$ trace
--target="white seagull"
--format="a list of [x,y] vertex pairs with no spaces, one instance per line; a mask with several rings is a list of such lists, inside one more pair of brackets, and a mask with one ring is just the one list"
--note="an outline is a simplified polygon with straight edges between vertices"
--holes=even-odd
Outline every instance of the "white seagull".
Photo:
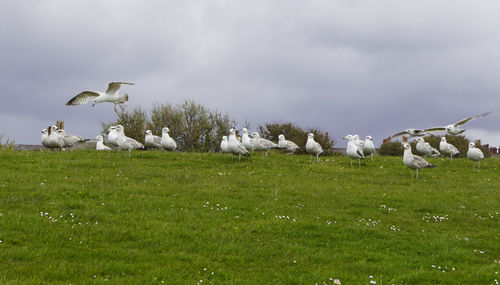
[[371,136],[366,136],[362,149],[365,157],[369,155],[373,161],[373,156],[375,152],[376,149]]
[[235,129],[230,129],[229,133],[228,143],[229,151],[233,154],[237,154],[240,162],[241,156],[242,155],[250,157],[250,154],[243,144],[236,138],[236,133]]
[[247,128],[243,128],[242,133],[243,131],[242,138],[242,142],[246,149],[253,152],[254,151],[254,147],[253,142],[254,144],[254,139],[253,139],[249,137]]
[[279,141],[278,142],[278,148],[279,148],[288,154],[292,154],[296,151],[300,149],[297,144],[289,140],[286,140],[284,135],[282,134],[281,133],[278,137]]
[[48,129],[47,143],[46,147],[53,149],[60,149],[64,147],[64,142],[62,138],[57,131],[58,128],[55,126],[49,126]]
[[112,145],[118,147],[117,139],[118,137],[118,133],[116,127],[117,126],[113,126],[108,129],[108,132],[109,130],[107,137],[107,142]]
[[313,133],[309,133],[305,148],[307,152],[311,154],[311,159],[313,154],[316,155],[316,161],[319,161],[319,155],[324,152],[320,144],[314,140],[314,135]]
[[347,135],[342,139],[348,140],[346,151],[346,155],[351,159],[351,168],[352,166],[352,159],[358,159],[358,164],[360,167],[360,159],[365,158],[362,148],[357,144],[357,140],[359,141],[359,137],[358,137],[356,141],[356,137],[351,135]]
[[276,148],[279,146],[273,142],[269,140],[262,138],[260,138],[260,136],[258,132],[254,132],[250,135],[253,140],[253,150],[258,151],[264,151],[264,155],[268,157],[268,153],[272,148]]
[[424,136],[425,134],[425,130],[421,129],[415,129],[411,128],[403,131],[399,132],[395,134],[390,137],[389,136],[389,140],[397,136],[404,135],[406,134],[412,136],[410,137],[420,136]]
[[158,150],[159,149],[162,147],[161,144],[161,137],[154,135],[153,135],[151,130],[146,130],[145,142],[145,146],[148,148],[154,148]]
[[435,131],[439,131],[446,130],[448,134],[453,135],[457,135],[461,134],[465,131],[464,129],[460,129],[459,126],[463,125],[468,122],[472,120],[480,118],[490,114],[493,111],[489,111],[489,112],[481,114],[471,117],[463,119],[456,123],[445,126],[441,126],[425,129],[425,132]]
[[100,135],[99,135],[95,137],[96,143],[96,150],[98,151],[107,150],[105,151],[111,150],[111,148],[105,145],[104,146],[103,137]]
[[112,82],[108,84],[108,88],[106,92],[94,91],[84,91],[74,97],[67,102],[66,105],[72,106],[85,104],[92,100],[93,100],[92,108],[99,103],[106,102],[110,102],[115,104],[114,109],[117,113],[116,105],[124,103],[128,101],[128,94],[117,94],[122,84],[133,85],[133,83],[121,82]]
[[117,143],[121,150],[122,149],[128,150],[129,158],[131,157],[131,150],[134,149],[141,149],[145,147],[140,143],[133,139],[126,136],[125,136],[124,132],[124,128],[121,124],[115,127],[118,133]]
[[85,142],[89,140],[88,139],[84,139],[83,137],[71,134],[66,133],[65,130],[61,129],[57,129],[56,131],[61,138],[64,144],[64,147],[67,148],[71,148],[77,145]]
[[160,143],[162,148],[166,150],[176,151],[177,145],[174,139],[169,136],[169,129],[168,127],[164,127],[162,130],[162,135]]
[[428,155],[431,156],[440,156],[441,154],[438,150],[434,148],[427,142],[424,142],[426,141],[422,138],[420,137],[415,141],[417,141],[416,148],[417,152],[426,156]]
[[223,136],[222,139],[220,146],[221,153],[231,153],[231,152],[229,148],[228,142],[228,138],[227,136]]
[[42,133],[41,138],[41,142],[43,146],[48,148],[48,130],[46,129],[44,129],[40,132]]
[[482,151],[478,148],[476,147],[474,142],[470,142],[469,145],[469,147],[467,153],[467,158],[473,161],[473,170],[475,167],[475,163],[477,160],[478,167],[479,169],[480,165],[480,160],[482,160],[484,159],[484,155]]
[[451,156],[450,157],[451,160],[453,156],[460,153],[460,152],[456,147],[449,143],[447,143],[446,137],[442,137],[441,140],[439,147],[440,150],[442,154]]
[[403,157],[403,163],[412,170],[412,179],[414,174],[414,170],[416,170],[416,177],[418,180],[418,173],[419,169],[424,168],[432,168],[436,166],[431,164],[426,161],[426,160],[419,156],[415,155],[412,154],[410,144],[405,142],[406,143],[403,143],[404,152]]

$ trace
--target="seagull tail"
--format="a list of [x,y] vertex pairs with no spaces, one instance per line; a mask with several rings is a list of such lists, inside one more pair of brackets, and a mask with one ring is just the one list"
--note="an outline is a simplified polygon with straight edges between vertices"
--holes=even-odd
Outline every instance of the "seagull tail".
[[429,163],[426,167],[425,165],[425,168],[433,168],[437,166]]
[[244,153],[246,154],[242,154],[245,156],[250,157],[250,153],[248,152]]

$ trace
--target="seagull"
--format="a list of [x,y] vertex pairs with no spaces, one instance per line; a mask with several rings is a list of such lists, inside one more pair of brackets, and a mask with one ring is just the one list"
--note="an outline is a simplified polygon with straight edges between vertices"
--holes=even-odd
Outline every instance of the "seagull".
[[254,132],[250,135],[253,140],[253,150],[260,151],[264,151],[264,155],[267,156],[270,149],[279,147],[278,146],[278,145],[271,141],[263,138],[260,138],[260,136],[258,132]]
[[115,104],[114,109],[117,113],[116,105],[124,103],[128,101],[128,94],[117,94],[122,84],[133,85],[133,83],[121,82],[112,82],[108,84],[108,88],[105,93],[98,91],[84,91],[74,97],[67,102],[66,105],[72,106],[85,104],[91,100],[93,100],[92,108],[99,103],[106,102],[110,102]]
[[48,147],[48,130],[46,129],[44,129],[40,132],[42,133],[41,138],[41,142],[44,147]]
[[253,142],[254,144],[254,139],[253,139],[248,136],[248,132],[247,128],[243,128],[242,142],[246,149],[253,152],[254,148]]
[[281,133],[278,137],[279,141],[278,142],[278,148],[279,148],[288,154],[292,154],[296,151],[300,149],[297,144],[289,140],[286,140],[284,135],[282,134]]
[[438,150],[434,148],[427,142],[421,137],[420,137],[415,141],[417,141],[416,148],[417,152],[418,152],[424,155],[435,156],[440,156],[441,154]]
[[223,135],[222,140],[220,145],[221,153],[231,153],[231,151],[229,149],[228,141],[228,137]]
[[126,136],[125,137],[124,131],[124,127],[121,125],[117,125],[116,128],[118,135],[117,141],[118,145],[121,149],[125,149],[128,150],[129,158],[131,157],[131,150],[134,149],[141,149],[145,147],[140,143],[133,139]]
[[403,163],[412,170],[412,179],[414,174],[414,170],[416,170],[416,177],[418,180],[418,170],[422,168],[432,168],[437,166],[428,163],[426,160],[419,156],[415,155],[412,154],[410,144],[406,143],[403,143],[404,152],[403,157]]
[[314,135],[313,133],[309,133],[305,148],[307,152],[311,154],[311,159],[313,154],[317,155],[316,156],[316,161],[319,161],[319,155],[324,152],[321,146],[321,145],[314,140]]
[[[351,135],[347,135],[342,139],[348,140],[346,151],[346,155],[351,158],[351,168],[352,166],[352,159],[358,159],[358,164],[360,167],[360,159],[362,158],[364,159],[365,157],[362,149],[357,143],[356,137]],[[359,142],[359,136],[357,139],[358,139]]]
[[235,129],[230,129],[229,133],[230,132],[228,140],[228,145],[229,151],[233,154],[237,154],[240,162],[241,155],[242,155],[250,157],[250,154],[243,144],[236,138],[236,133]]
[[99,135],[95,137],[96,143],[96,149],[97,151],[106,150],[110,150],[112,149],[105,145],[104,145],[103,141],[103,137],[100,135]]
[[404,135],[406,134],[412,136],[412,137],[417,136],[424,136],[425,134],[425,130],[421,129],[415,129],[411,128],[403,131],[399,132],[395,134],[390,137],[389,136],[389,140],[397,136]]
[[365,142],[359,139],[359,135],[356,134],[352,136],[353,141],[358,147],[363,148],[364,143]]
[[61,136],[57,133],[57,129],[59,129],[55,126],[50,126],[49,128],[48,126],[47,143],[46,147],[53,149],[60,149],[64,147],[64,142]]
[[440,150],[442,154],[451,156],[450,157],[451,160],[452,158],[452,157],[460,152],[456,147],[446,141],[446,137],[442,137],[441,140],[439,147]]
[[109,130],[107,137],[107,142],[112,145],[118,147],[117,139],[118,137],[118,133],[116,127],[117,126],[113,126],[108,129],[108,132]]
[[375,152],[375,147],[371,136],[366,136],[362,149],[363,153],[365,157],[369,155],[373,161],[373,156]]
[[61,138],[64,144],[64,147],[67,148],[71,148],[77,145],[85,142],[89,140],[88,139],[84,139],[83,137],[71,134],[67,134],[64,129],[57,129],[56,131]]
[[162,130],[162,135],[160,143],[162,148],[166,150],[176,151],[177,145],[174,139],[169,136],[169,128],[165,127]]
[[146,130],[145,142],[145,146],[148,148],[154,148],[158,150],[159,149],[162,147],[161,144],[161,137],[154,135],[153,135],[151,130]]
[[475,167],[475,161],[477,161],[478,165],[478,169],[480,166],[480,160],[482,160],[484,159],[484,155],[482,151],[478,148],[476,147],[474,142],[470,142],[469,145],[469,147],[467,153],[467,158],[473,161],[473,170]]
[[434,127],[432,128],[426,129],[424,130],[425,132],[436,131],[446,130],[448,134],[453,135],[457,135],[461,134],[465,131],[464,129],[460,129],[459,126],[463,125],[468,122],[485,116],[490,114],[493,111],[489,111],[489,112],[481,114],[471,117],[463,119],[456,123],[445,126]]

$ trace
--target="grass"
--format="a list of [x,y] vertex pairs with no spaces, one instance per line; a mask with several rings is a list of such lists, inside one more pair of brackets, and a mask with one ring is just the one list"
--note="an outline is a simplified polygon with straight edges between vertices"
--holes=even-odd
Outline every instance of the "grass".
[[83,151],[63,152],[24,152],[0,151],[0,283],[85,284],[334,284],[330,279],[338,279],[344,284],[428,284],[494,284],[500,277],[500,160],[486,159],[479,170],[472,170],[472,162],[462,159],[428,159],[439,167],[421,171],[419,180],[411,179],[411,173],[402,163],[402,157],[375,157],[374,162],[368,159],[360,168],[351,166],[346,157],[324,158],[322,162],[313,162],[309,156],[290,156],[273,153],[267,158],[258,154],[239,163],[228,155],[204,153],[133,152],[132,159],[125,159],[124,153]]

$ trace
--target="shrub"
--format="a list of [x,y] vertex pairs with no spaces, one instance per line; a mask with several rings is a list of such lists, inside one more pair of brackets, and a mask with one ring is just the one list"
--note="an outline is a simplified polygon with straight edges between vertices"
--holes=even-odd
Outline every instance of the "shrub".
[[[391,141],[384,143],[378,148],[377,152],[379,155],[388,156],[402,156],[404,151],[401,142],[397,141]],[[413,150],[413,145],[412,148]]]
[[186,100],[183,104],[176,106],[169,104],[165,105],[155,104],[149,117],[140,107],[128,112],[122,109],[118,114],[118,119],[113,123],[102,124],[103,130],[103,134],[107,134],[109,126],[120,124],[124,126],[125,135],[144,143],[145,133],[146,129],[150,129],[156,135],[161,136],[162,127],[169,127],[171,136],[177,141],[177,149],[183,151],[218,151],[223,134],[227,133],[230,127],[230,120],[227,115],[216,111],[211,111],[205,107],[190,100]]
[[272,141],[277,142],[279,134],[283,134],[287,140],[290,140],[296,143],[301,149],[297,153],[306,153],[305,149],[305,145],[307,141],[308,133],[313,133],[315,140],[322,146],[324,151],[323,155],[332,155],[335,142],[324,133],[317,129],[310,128],[305,130],[289,122],[284,123],[269,123],[264,125],[259,126],[259,131],[261,136]]
[[14,150],[15,144],[15,142],[7,138],[4,144],[2,141],[3,141],[3,135],[0,135],[0,151],[6,150],[10,151]]

